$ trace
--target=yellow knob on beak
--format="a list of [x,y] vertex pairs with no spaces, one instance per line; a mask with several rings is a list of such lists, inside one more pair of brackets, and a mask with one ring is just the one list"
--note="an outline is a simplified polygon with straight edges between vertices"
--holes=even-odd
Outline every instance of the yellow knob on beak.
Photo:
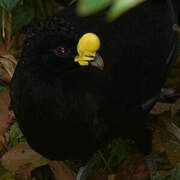
[[96,34],[92,33],[87,33],[83,35],[80,39],[77,46],[77,50],[79,55],[87,55],[91,56],[92,53],[94,55],[95,52],[98,51],[99,47],[100,49],[100,40],[98,36]]
[[77,50],[78,54],[75,58],[75,62],[79,62],[80,65],[84,66],[89,64],[89,61],[93,61],[96,56],[96,52],[99,50],[100,46],[100,40],[98,36],[96,34],[92,33],[87,33],[83,35],[80,39],[77,46]]
[[89,66],[87,65],[93,66],[99,69],[99,70],[103,70],[104,66],[104,62],[101,56],[96,52],[99,50],[100,46],[100,40],[98,36],[96,34],[92,33],[85,33],[80,39],[77,46],[77,50],[78,54],[75,58],[75,62],[77,62],[82,66]]

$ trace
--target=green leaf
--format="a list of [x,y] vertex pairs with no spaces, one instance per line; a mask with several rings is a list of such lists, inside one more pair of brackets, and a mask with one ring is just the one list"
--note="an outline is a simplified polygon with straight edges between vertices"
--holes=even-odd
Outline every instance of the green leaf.
[[179,180],[180,178],[180,165],[178,166],[177,166],[175,170],[172,172],[171,179],[174,180]]
[[12,33],[15,34],[19,31],[26,25],[30,23],[35,16],[35,13],[34,9],[26,6],[18,8],[14,13],[16,14],[13,17],[12,29]]
[[8,90],[8,86],[5,86],[0,84],[0,92]]
[[101,10],[107,7],[111,4],[112,0],[79,0],[77,10],[78,14],[84,16],[96,13]]
[[23,136],[22,132],[21,132],[19,127],[17,123],[15,121],[15,123],[11,125],[9,132],[9,143],[10,145],[14,145],[18,143],[22,138]]
[[126,158],[126,153],[125,146],[122,144],[118,144],[120,143],[116,144],[114,151],[115,149],[115,155],[118,161],[119,162],[120,162]]
[[144,2],[144,0],[115,0],[113,4],[108,13],[108,19],[112,21],[113,20],[124,13],[125,12],[130,9],[134,7],[140,3]]
[[6,10],[10,11],[16,6],[19,1],[20,0],[0,0],[0,6]]
[[5,172],[5,173],[0,176],[0,180],[15,180],[15,178],[13,174],[14,173],[12,173],[8,171]]

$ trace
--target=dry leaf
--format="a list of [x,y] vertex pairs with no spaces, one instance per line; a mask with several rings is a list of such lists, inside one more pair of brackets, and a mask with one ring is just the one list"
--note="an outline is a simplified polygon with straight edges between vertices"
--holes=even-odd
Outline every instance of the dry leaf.
[[149,179],[150,176],[149,171],[143,156],[139,154],[137,154],[132,156],[131,156],[120,165],[116,174],[115,180],[145,180]]
[[4,148],[6,143],[6,139],[5,139],[4,135],[0,135],[0,151]]
[[3,44],[0,44],[0,79],[4,81],[9,83],[11,79],[15,69],[17,62],[13,55],[9,53],[6,49]]
[[50,161],[49,164],[52,171],[53,172],[56,179],[57,180],[74,180],[75,174],[73,172],[64,162],[60,161]]
[[0,55],[7,54],[8,54],[8,52],[6,48],[5,43],[4,45],[1,41],[0,44]]
[[177,112],[180,112],[180,98],[178,99],[177,99],[175,103],[172,105],[171,110],[172,116],[175,116]]
[[170,111],[171,107],[173,104],[169,103],[163,103],[157,102],[154,106],[150,113],[153,115],[156,115],[161,114],[167,111]]
[[116,176],[117,175],[112,174],[114,175],[110,175],[108,176],[108,180],[115,180]]
[[27,142],[20,142],[20,143],[16,145],[6,153],[3,155],[0,161],[3,166],[4,167],[9,170],[13,172],[15,172],[19,170],[20,168],[26,166],[24,165],[28,165],[31,171],[32,170],[36,168],[47,164],[48,162],[49,161],[38,153],[31,149]]
[[180,163],[180,146],[175,143],[169,141],[165,144],[166,152],[166,153],[168,157],[170,164],[174,167],[178,164]]
[[0,134],[4,134],[6,131],[9,125],[12,121],[12,114],[13,116],[12,112],[9,111],[9,106],[10,102],[9,91],[1,91],[0,94]]
[[157,128],[157,129],[154,130],[152,135],[152,139],[153,149],[156,153],[161,154],[165,152],[165,148],[163,143],[162,140],[162,136],[164,135],[161,134],[161,130]]
[[175,167],[179,162],[180,164],[180,130],[174,123],[169,121],[165,119],[163,119],[163,121],[165,125],[168,132],[166,140],[164,143],[166,151],[166,153],[171,164],[172,165]]
[[174,126],[170,126],[172,125],[170,119],[170,114],[164,113],[166,114],[161,115],[159,120],[157,124],[156,123],[156,128],[153,132],[153,148],[156,152],[157,153],[165,153],[171,165],[174,167],[179,163],[180,163],[180,144],[178,139],[176,135],[178,134],[175,134],[179,132],[177,130]]
[[5,133],[7,130],[11,122],[12,122],[13,116],[12,112],[10,112],[8,107],[9,107],[10,100],[9,93],[8,91],[1,91],[0,94],[0,150],[1,150],[5,147],[6,141],[5,137]]
[[29,166],[30,165],[25,165],[21,167],[16,173],[16,179],[19,180],[32,180],[31,177],[31,170]]
[[8,54],[6,55],[0,56],[0,79],[4,81],[9,83],[13,75],[16,65],[16,61],[14,57],[12,55]]

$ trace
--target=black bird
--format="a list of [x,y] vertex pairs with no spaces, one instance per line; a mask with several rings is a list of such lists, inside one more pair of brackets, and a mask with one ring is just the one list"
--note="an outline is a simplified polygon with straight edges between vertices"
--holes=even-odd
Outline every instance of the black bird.
[[170,0],[160,0],[158,1],[147,1],[132,9],[116,20],[112,22],[107,22],[105,17],[106,11],[87,17],[80,17],[76,14],[75,9],[76,3],[66,8],[56,15],[48,18],[37,26],[31,29],[27,34],[22,53],[12,79],[10,91],[12,106],[22,131],[33,149],[50,159],[70,160],[87,162],[96,151],[111,141],[113,138],[121,136],[129,137],[135,140],[140,150],[146,155],[151,154],[151,135],[146,126],[146,117],[149,111],[157,99],[171,65],[176,57],[177,33],[173,29],[173,25],[177,23],[177,14],[175,8]]

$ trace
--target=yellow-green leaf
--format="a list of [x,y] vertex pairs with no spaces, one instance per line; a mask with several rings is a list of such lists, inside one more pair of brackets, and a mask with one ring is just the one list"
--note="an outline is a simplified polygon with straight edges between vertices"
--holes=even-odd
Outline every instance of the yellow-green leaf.
[[108,13],[108,18],[109,20],[113,20],[128,10],[134,7],[140,3],[144,2],[144,0],[115,0]]
[[77,11],[79,15],[85,16],[96,13],[101,10],[105,8],[111,4],[112,0],[79,0],[78,3]]

